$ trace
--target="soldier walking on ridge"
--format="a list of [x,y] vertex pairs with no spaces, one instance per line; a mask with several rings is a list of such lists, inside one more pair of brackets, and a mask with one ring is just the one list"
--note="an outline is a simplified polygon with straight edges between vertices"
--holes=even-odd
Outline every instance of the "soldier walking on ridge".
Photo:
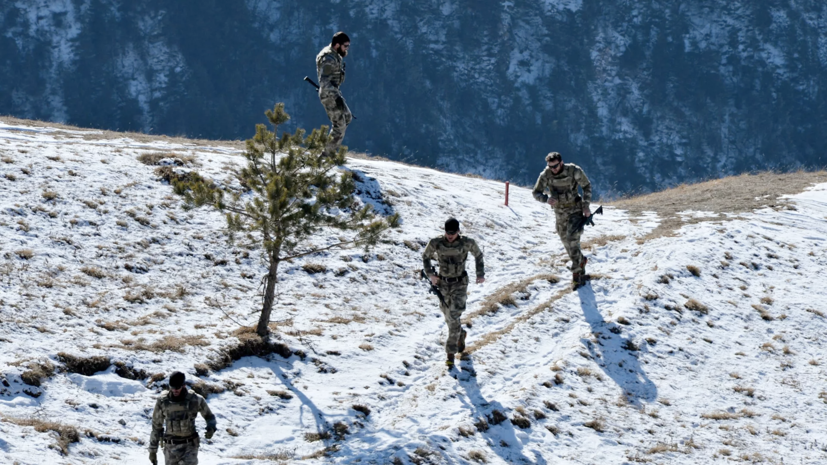
[[[460,235],[459,221],[451,217],[445,223],[445,231],[443,235],[430,240],[423,254],[423,269],[433,285],[441,291],[440,307],[448,326],[448,336],[445,346],[447,357],[446,365],[450,368],[454,366],[455,354],[464,352],[465,346],[466,331],[461,328],[461,316],[466,307],[468,276],[465,268],[468,252],[475,257],[475,266],[476,284],[485,282],[483,254],[474,240]],[[439,265],[439,274],[435,273],[431,260],[435,254]]]
[[[546,157],[547,167],[540,175],[533,189],[533,195],[536,200],[551,205],[555,213],[556,230],[571,260],[572,282],[573,289],[583,286],[588,278],[585,268],[587,260],[583,255],[580,248],[580,238],[582,231],[576,228],[577,220],[583,217],[587,218],[592,215],[589,207],[591,200],[591,189],[590,182],[581,168],[573,163],[564,164],[561,155],[557,152],[551,152]],[[583,190],[582,198],[578,192],[578,185]],[[545,191],[549,192],[548,196]]]
[[152,418],[152,428],[149,447],[151,464],[157,465],[157,450],[160,444],[164,449],[165,465],[198,465],[197,457],[200,439],[194,422],[199,412],[207,424],[205,438],[211,439],[216,430],[216,418],[212,413],[204,398],[196,393],[188,391],[185,385],[185,375],[180,372],[175,372],[170,376],[169,383],[170,390],[165,392],[157,399]]
[[347,56],[350,45],[350,38],[343,32],[337,32],[333,37],[331,43],[320,51],[316,58],[317,75],[319,83],[319,98],[331,122],[330,139],[324,149],[322,156],[333,156],[338,150],[344,137],[346,129],[352,120],[352,115],[339,89],[345,79],[345,63],[342,59]]

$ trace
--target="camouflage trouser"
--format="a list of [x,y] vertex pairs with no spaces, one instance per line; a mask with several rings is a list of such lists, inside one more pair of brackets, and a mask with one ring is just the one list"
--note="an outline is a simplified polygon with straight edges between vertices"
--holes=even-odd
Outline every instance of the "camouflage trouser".
[[583,262],[584,258],[580,248],[580,238],[583,231],[574,231],[574,223],[582,213],[582,207],[579,203],[573,207],[555,209],[556,230],[572,262],[571,271],[574,273],[583,273]]
[[441,279],[438,285],[439,289],[443,295],[445,303],[440,302],[440,308],[445,318],[448,328],[448,337],[445,345],[446,353],[450,354],[454,354],[458,352],[458,344],[461,332],[461,316],[466,307],[466,303],[468,282],[468,276],[466,275],[457,282],[449,283]]
[[352,115],[340,92],[336,89],[334,90],[325,90],[319,94],[320,99],[331,122],[331,126],[329,134],[330,138],[326,145],[323,153],[328,156],[335,154],[338,150],[344,137],[347,126],[352,122]]
[[198,465],[198,460],[197,456],[199,447],[199,441],[197,440],[194,442],[174,445],[170,444],[165,444],[164,451],[165,465]]

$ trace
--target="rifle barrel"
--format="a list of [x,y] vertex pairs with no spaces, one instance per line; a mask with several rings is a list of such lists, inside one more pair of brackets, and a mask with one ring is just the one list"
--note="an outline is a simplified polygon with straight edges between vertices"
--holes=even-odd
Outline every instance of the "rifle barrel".
[[305,75],[304,80],[313,86],[317,89],[320,89],[319,85],[315,83],[312,79]]

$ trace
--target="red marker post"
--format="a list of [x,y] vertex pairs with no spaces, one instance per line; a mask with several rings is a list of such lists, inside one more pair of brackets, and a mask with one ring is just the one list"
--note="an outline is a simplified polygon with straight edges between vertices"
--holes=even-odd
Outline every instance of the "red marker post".
[[509,192],[509,186],[510,184],[507,180],[505,183],[505,206],[508,206]]

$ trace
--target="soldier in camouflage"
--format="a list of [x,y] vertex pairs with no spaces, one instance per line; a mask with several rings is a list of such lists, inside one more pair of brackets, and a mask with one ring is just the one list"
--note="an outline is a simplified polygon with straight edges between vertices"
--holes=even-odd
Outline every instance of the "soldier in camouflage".
[[345,63],[343,59],[348,53],[350,45],[350,38],[343,32],[338,32],[333,36],[331,44],[320,51],[316,58],[317,73],[319,84],[319,97],[331,122],[330,137],[321,156],[333,156],[338,150],[344,137],[346,129],[352,120],[352,115],[342,95],[340,88],[345,79]]
[[[547,167],[540,175],[533,189],[533,195],[536,200],[551,205],[555,211],[556,230],[572,262],[571,268],[572,274],[573,290],[585,284],[587,277],[585,268],[587,260],[583,255],[580,248],[580,237],[582,232],[573,226],[577,219],[583,216],[588,217],[592,214],[589,207],[591,200],[591,188],[590,183],[583,170],[578,166],[572,163],[564,164],[561,155],[557,152],[551,152],[546,157]],[[582,198],[578,192],[578,185],[583,190]]]
[[[474,240],[460,235],[459,221],[451,217],[445,224],[445,234],[430,240],[423,254],[423,268],[434,286],[439,289],[443,297],[440,301],[440,307],[448,326],[448,336],[445,346],[447,357],[446,366],[454,367],[455,354],[464,352],[465,346],[466,331],[461,328],[461,316],[466,307],[468,275],[465,269],[465,265],[469,252],[475,257],[475,264],[476,284],[485,282],[483,254]],[[430,263],[435,254],[439,265],[439,274],[435,274]]]
[[204,398],[196,393],[188,391],[185,386],[185,375],[180,372],[174,372],[170,377],[169,384],[170,390],[165,392],[157,399],[152,418],[152,428],[149,447],[151,464],[157,465],[157,451],[159,443],[163,442],[165,465],[198,465],[197,457],[200,439],[194,422],[199,412],[207,424],[205,438],[210,439],[216,431],[216,418],[212,413]]

